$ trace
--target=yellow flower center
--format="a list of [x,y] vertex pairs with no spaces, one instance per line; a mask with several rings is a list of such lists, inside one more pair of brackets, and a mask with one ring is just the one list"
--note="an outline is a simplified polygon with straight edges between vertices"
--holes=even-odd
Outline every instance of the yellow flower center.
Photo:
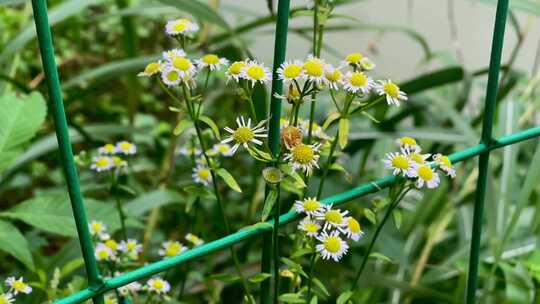
[[450,160],[447,156],[442,155],[438,157],[437,160],[439,162],[443,165],[447,167],[452,167],[452,164]]
[[328,252],[335,253],[339,252],[341,248],[341,242],[339,238],[334,236],[328,236],[324,241],[324,247]]
[[175,21],[173,25],[172,24],[172,29],[176,32],[184,32],[186,29],[190,21],[186,19],[180,19],[176,21]]
[[173,70],[172,70],[168,72],[166,76],[167,80],[173,82],[177,81],[180,77],[179,73],[177,71]]
[[386,83],[385,85],[384,83],[383,90],[384,92],[391,97],[396,98],[400,97],[399,96],[399,87],[396,85],[392,83]]
[[102,228],[102,224],[96,222],[91,224],[91,228],[92,232],[96,233],[101,232]]
[[335,69],[332,71],[327,71],[325,74],[326,79],[330,81],[331,82],[336,82],[342,79],[342,74],[339,70]]
[[314,160],[315,153],[312,147],[308,145],[302,144],[300,144],[295,147],[291,151],[294,161],[299,163],[302,164],[308,164]]
[[361,229],[360,225],[358,221],[351,217],[348,221],[348,226],[349,230],[353,233],[358,233],[362,230]]
[[165,254],[167,257],[171,257],[177,255],[181,250],[181,245],[177,243],[171,243],[167,246]]
[[396,168],[405,170],[405,169],[409,168],[409,163],[408,159],[404,156],[402,155],[398,155],[392,159],[392,166]]
[[323,75],[323,67],[322,63],[317,60],[313,59],[309,60],[308,60],[303,64],[303,68],[308,75],[311,76],[315,77],[319,77]]
[[172,62],[173,66],[179,70],[184,71],[188,71],[192,66],[191,62],[187,59],[184,57],[175,57]]
[[135,242],[128,242],[126,246],[129,251],[132,251],[136,249],[137,245]]
[[404,145],[416,146],[417,144],[416,140],[414,138],[410,137],[402,137],[400,138],[400,142],[403,146]]
[[106,298],[105,300],[105,304],[115,304],[114,300],[111,298]]
[[325,220],[331,223],[337,224],[341,224],[343,220],[343,217],[341,213],[336,210],[330,210],[325,213]]
[[149,63],[145,68],[144,73],[148,75],[153,75],[160,71],[160,66],[159,62],[151,62],[153,63]]
[[116,241],[111,239],[105,242],[105,245],[111,249],[112,251],[116,251],[118,247],[118,245]]
[[115,148],[116,147],[112,144],[107,144],[103,146],[103,150],[105,150],[107,152],[114,152]]
[[160,280],[155,280],[153,281],[152,282],[152,288],[156,289],[157,290],[162,290],[164,287],[164,282]]
[[251,66],[248,68],[247,69],[246,73],[249,78],[256,80],[260,80],[264,78],[265,76],[265,72],[263,68],[255,65],[256,66]]
[[351,75],[349,80],[351,84],[352,85],[356,87],[363,87],[366,85],[367,81],[368,80],[366,75],[360,72],[356,72]]
[[198,170],[197,175],[203,180],[208,180],[210,176],[210,170],[206,168],[202,168]]
[[424,162],[424,161],[423,157],[419,154],[415,152],[410,154],[410,158],[415,162],[419,164],[423,164]]
[[305,222],[303,226],[306,231],[306,232],[311,233],[317,233],[318,231],[318,227],[315,223],[311,222]]
[[230,65],[229,69],[228,70],[230,74],[237,75],[241,73],[242,68],[246,66],[246,63],[242,61],[237,61]]
[[203,56],[202,61],[206,63],[207,64],[212,65],[219,64],[219,57],[217,55],[213,54],[210,54]]
[[12,288],[17,291],[23,291],[25,289],[26,285],[25,283],[19,280],[15,280],[12,285]]
[[346,57],[346,61],[350,63],[351,64],[355,64],[359,63],[363,56],[360,52],[357,52],[349,54]]
[[225,153],[229,152],[230,148],[228,146],[224,145],[220,145],[219,147],[218,145],[218,151],[223,152],[221,153]]
[[10,300],[7,295],[3,294],[0,294],[0,304],[9,304],[10,302]]
[[307,199],[303,202],[303,206],[306,211],[308,211],[312,212],[316,210],[320,207],[320,202],[314,199]]
[[107,250],[103,249],[99,250],[97,252],[98,259],[101,260],[107,259],[109,255],[109,252]]
[[433,171],[430,167],[426,166],[422,166],[417,169],[418,176],[423,180],[428,181],[432,179],[433,177]]
[[303,68],[295,64],[291,64],[287,66],[286,66],[283,71],[283,75],[287,78],[295,78],[299,76]]
[[243,144],[248,142],[252,140],[255,136],[253,135],[255,135],[251,129],[247,127],[239,127],[234,131],[233,136],[234,140],[239,143]]
[[110,164],[110,162],[108,158],[106,157],[99,157],[96,161],[95,163],[98,168],[104,168],[109,166]]

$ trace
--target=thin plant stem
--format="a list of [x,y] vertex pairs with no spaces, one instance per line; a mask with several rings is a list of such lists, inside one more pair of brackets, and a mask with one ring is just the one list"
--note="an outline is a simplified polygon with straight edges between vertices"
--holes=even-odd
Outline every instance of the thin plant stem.
[[336,133],[334,138],[331,144],[330,150],[327,161],[323,170],[322,176],[321,176],[317,192],[316,198],[319,199],[321,197],[325,181],[328,174],[329,169],[331,165],[333,156],[334,155],[338,140],[339,136],[339,129]]
[[389,218],[393,210],[398,206],[400,202],[403,198],[413,187],[409,187],[401,186],[401,188],[397,194],[388,208],[381,222],[377,227],[375,232],[371,240],[367,250],[365,254],[360,267],[351,286],[350,290],[354,291],[357,287],[358,282],[365,267],[368,259],[370,255],[376,241],[386,222]]
[[308,277],[309,277],[308,282],[308,287],[307,296],[306,300],[309,301],[311,297],[312,291],[313,279],[313,275],[316,257],[316,250],[314,245],[312,241],[311,243],[312,247],[312,251],[310,259],[310,263]]
[[125,222],[126,220],[126,216],[122,207],[120,199],[118,196],[118,179],[114,172],[112,173],[112,177],[111,192],[113,193],[115,200],[116,206],[118,213],[120,221],[121,226],[121,230],[122,236],[124,240],[127,240],[127,231]]
[[[279,200],[275,203],[275,210],[274,225],[272,233],[273,233],[273,255],[274,263],[273,262],[274,269],[274,295],[273,302],[276,304],[278,303],[279,291],[279,248],[278,244],[279,232],[279,217],[281,214],[281,210]],[[279,196],[279,186],[277,190],[278,192],[278,198]]]

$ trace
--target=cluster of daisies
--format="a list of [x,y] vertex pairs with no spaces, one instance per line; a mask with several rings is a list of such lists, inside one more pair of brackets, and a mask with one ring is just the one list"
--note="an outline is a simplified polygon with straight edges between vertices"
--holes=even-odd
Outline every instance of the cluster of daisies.
[[111,170],[116,169],[121,169],[127,167],[128,162],[120,156],[126,156],[133,155],[137,153],[136,145],[130,142],[126,141],[121,141],[114,144],[108,143],[103,146],[99,147],[97,151],[98,155],[94,156],[91,163],[90,168],[98,172],[102,172]]
[[348,211],[342,211],[339,209],[335,209],[330,205],[325,205],[313,197],[295,201],[294,209],[298,212],[307,215],[298,225],[298,229],[302,230],[308,237],[313,238],[318,241],[316,249],[323,259],[327,260],[331,259],[337,262],[347,253],[349,246],[346,240],[348,238],[354,241],[358,241],[363,235],[359,221],[348,215]]
[[[137,240],[129,239],[118,242],[111,238],[104,223],[97,221],[93,221],[89,223],[89,229],[94,241],[96,244],[94,253],[97,260],[101,262],[122,265],[122,264],[137,261],[142,250],[142,245]],[[137,292],[146,290],[152,292],[163,295],[167,293],[170,289],[169,283],[161,278],[157,277],[147,280],[146,287],[137,282],[133,282],[118,289],[123,296],[136,294]],[[187,251],[189,247],[177,241],[165,241],[162,245],[158,252],[159,256],[166,258],[172,257]],[[203,245],[204,241],[199,237],[191,233],[185,234],[185,239],[193,247]],[[109,298],[110,301],[114,301],[114,298]],[[121,273],[115,273],[116,276]]]
[[19,294],[30,294],[32,291],[32,287],[25,282],[23,277],[17,278],[13,277],[9,277],[5,280],[5,284],[7,288],[7,292],[0,292],[0,304],[10,304],[15,303],[16,297]]
[[[194,146],[186,146],[179,149],[178,154],[188,157],[194,160],[195,165],[192,170],[192,178],[195,183],[207,186],[212,182],[212,175],[210,169],[206,160],[202,155],[202,151]],[[214,157],[218,156],[225,157],[231,157],[234,152],[233,148],[229,144],[220,142],[215,144],[211,148],[206,151],[206,155],[210,157]]]
[[456,177],[456,171],[450,159],[446,155],[423,153],[420,147],[415,139],[410,137],[401,137],[395,141],[400,146],[400,152],[396,152],[388,153],[383,161],[385,168],[392,170],[393,175],[405,177],[414,180],[416,187],[420,188],[424,187],[431,188],[436,188],[440,183],[440,179],[438,169],[446,175],[452,178]]

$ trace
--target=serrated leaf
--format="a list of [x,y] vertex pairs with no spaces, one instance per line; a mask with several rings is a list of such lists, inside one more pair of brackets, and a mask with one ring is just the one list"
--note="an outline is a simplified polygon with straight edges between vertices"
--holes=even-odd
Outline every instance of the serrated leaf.
[[249,279],[250,282],[255,283],[259,283],[271,277],[272,275],[268,273],[258,273],[258,274],[250,278]]
[[241,193],[242,191],[240,187],[237,183],[233,176],[225,169],[223,168],[221,168],[216,171],[216,172],[225,182],[231,189],[237,192]]
[[349,130],[349,120],[346,118],[341,118],[339,122],[339,127],[338,142],[340,146],[341,150],[345,148],[348,142]]
[[10,223],[9,222],[0,220],[0,250],[7,252],[9,254],[24,264],[28,268],[33,271],[35,268],[34,262],[29,248],[29,245],[26,239],[19,230],[19,229]]
[[186,120],[181,120],[176,126],[173,131],[173,134],[177,136],[183,133],[186,129],[192,125],[192,123],[190,120],[184,119]]
[[369,256],[371,258],[382,260],[386,262],[391,262],[391,259],[388,257],[380,253],[376,252],[372,252]]
[[375,213],[370,209],[366,208],[364,210],[364,215],[372,224],[376,224],[377,221]]
[[348,302],[354,293],[353,291],[346,291],[342,293],[341,293],[337,299],[336,302],[336,304],[344,304]]
[[219,129],[213,120],[209,117],[204,115],[200,115],[198,118],[199,120],[203,122],[208,126],[210,127],[213,132],[215,136],[218,140],[221,140]]
[[277,189],[271,189],[266,198],[265,199],[264,205],[261,216],[261,221],[266,221],[266,220],[270,214],[276,202],[278,197],[278,193]]

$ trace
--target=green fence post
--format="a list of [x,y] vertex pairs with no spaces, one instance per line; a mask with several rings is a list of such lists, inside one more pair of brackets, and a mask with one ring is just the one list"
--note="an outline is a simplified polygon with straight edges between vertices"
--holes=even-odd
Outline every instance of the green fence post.
[[[282,94],[283,86],[283,82],[278,78],[277,70],[281,64],[285,61],[290,3],[290,0],[279,0],[278,4],[277,19],[275,37],[273,65],[272,82],[270,112],[268,134],[268,142],[272,155],[277,156],[280,152],[280,128],[281,106],[281,100],[274,95],[278,94]],[[272,250],[272,232],[267,232],[263,234],[263,245],[261,261],[261,271],[265,273],[270,273],[271,268]],[[261,289],[260,294],[261,304],[266,304],[270,303],[270,284],[271,280],[264,280],[261,284]],[[279,227],[280,205],[278,195],[276,207],[274,227],[274,238],[277,242],[277,228]],[[276,283],[275,286],[277,292],[279,275],[276,271],[280,261],[274,260],[275,268],[274,274]],[[274,258],[277,259],[278,252],[273,252]]]
[[[46,0],[32,0],[33,11],[40,51],[49,94],[49,103],[53,117],[57,139],[59,147],[59,152],[67,184],[77,230],[84,260],[90,288],[97,289],[101,288],[103,282],[95,259],[93,246],[81,193],[80,191],[79,182],[73,157],[66,118],[64,110],[61,89],[54,55],[54,51],[51,32],[47,12],[47,5]],[[103,303],[103,296],[99,295],[94,298],[94,303]]]
[[492,128],[496,105],[496,101],[499,83],[499,75],[504,38],[505,27],[508,10],[508,0],[499,0],[497,6],[490,61],[488,80],[482,130],[481,145],[484,145],[487,149],[479,155],[479,173],[477,183],[477,189],[475,199],[471,245],[469,261],[469,269],[467,281],[466,303],[471,304],[475,303],[475,297],[478,280],[478,270],[484,206],[487,183],[490,149],[495,143],[492,137]]

